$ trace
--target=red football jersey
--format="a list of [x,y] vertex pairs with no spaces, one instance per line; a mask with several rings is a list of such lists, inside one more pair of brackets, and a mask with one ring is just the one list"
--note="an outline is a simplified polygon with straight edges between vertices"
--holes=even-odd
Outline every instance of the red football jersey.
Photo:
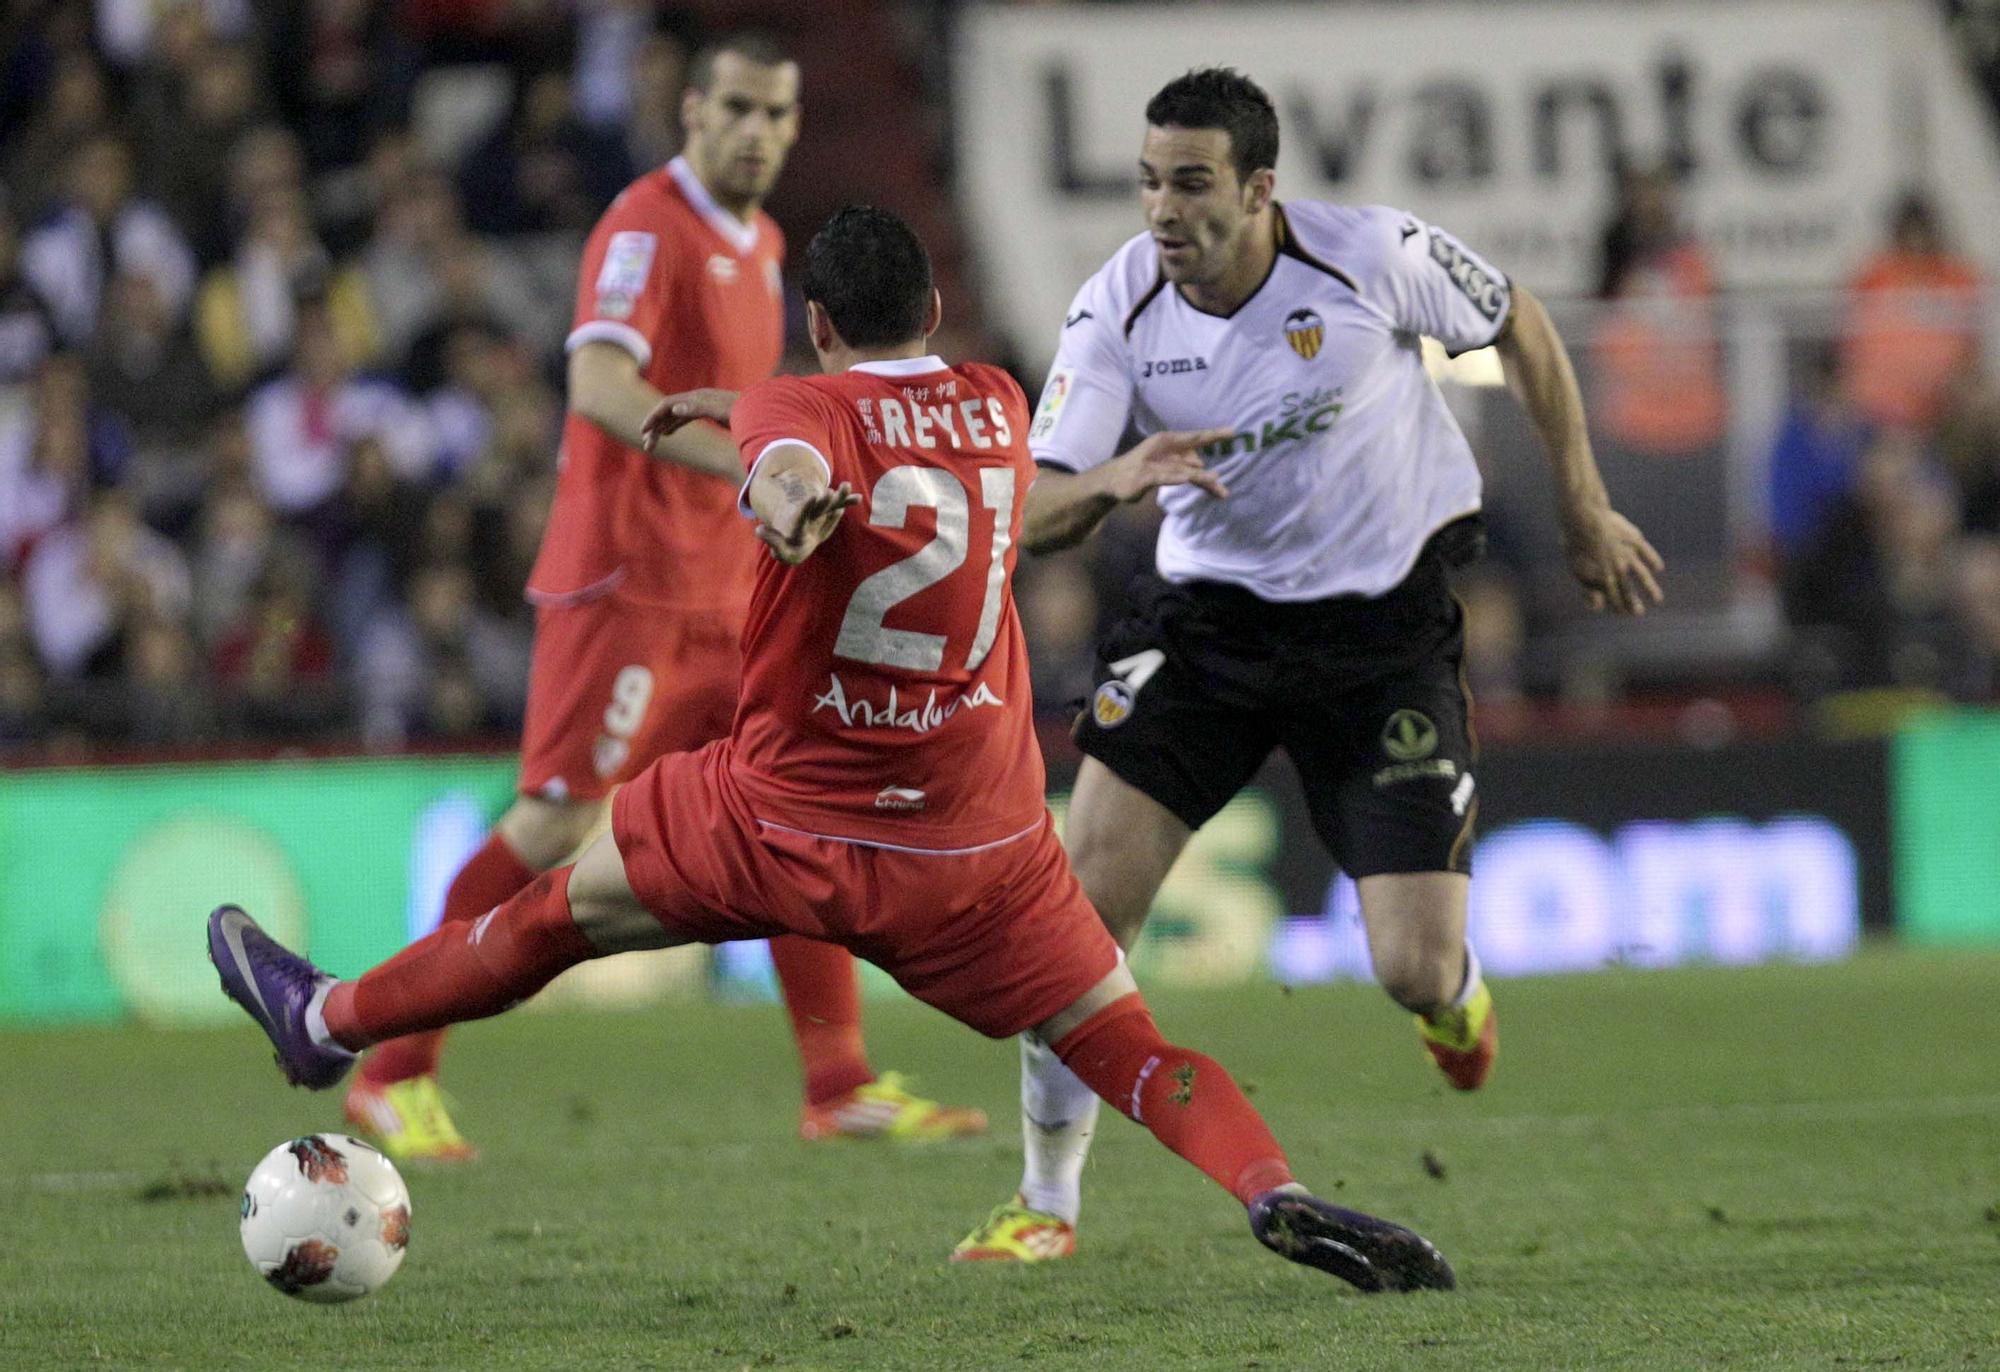
[[746,624],[742,685],[734,727],[732,774],[756,818],[818,835],[929,850],[971,849],[1013,837],[1044,822],[1044,768],[1034,734],[1027,654],[1010,588],[1024,499],[1036,471],[1026,446],[1029,417],[1022,391],[1004,371],[977,363],[953,367],[929,358],[865,364],[841,375],[770,380],[747,390],[735,405],[731,426],[749,467],[776,443],[804,443],[823,457],[833,483],[848,482],[863,498],[825,543],[796,568],[762,557]]
[[[646,380],[666,394],[708,385],[737,391],[772,375],[783,353],[782,234],[761,210],[747,226],[716,204],[685,162],[679,159],[631,184],[604,213],[588,240],[580,270],[570,350],[590,341],[610,341],[632,352]],[[587,420],[572,414],[565,423],[555,499],[541,551],[528,582],[531,599],[558,604],[615,588],[622,595],[654,604],[732,611],[746,606],[760,545],[742,528],[728,484],[627,447]]]

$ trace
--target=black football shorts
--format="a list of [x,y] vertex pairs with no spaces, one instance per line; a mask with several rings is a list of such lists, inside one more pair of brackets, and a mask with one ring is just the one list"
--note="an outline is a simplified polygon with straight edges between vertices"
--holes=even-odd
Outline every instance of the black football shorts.
[[1198,829],[1253,777],[1274,748],[1283,747],[1297,768],[1316,831],[1349,876],[1468,870],[1477,803],[1472,768],[1476,752],[1462,670],[1463,612],[1450,587],[1447,534],[1465,536],[1463,522],[1430,541],[1406,580],[1381,597],[1341,597],[1306,603],[1270,603],[1239,587],[1207,582],[1174,585],[1149,577],[1135,584],[1131,611],[1101,645],[1101,681],[1077,718],[1076,737],[1082,751]]

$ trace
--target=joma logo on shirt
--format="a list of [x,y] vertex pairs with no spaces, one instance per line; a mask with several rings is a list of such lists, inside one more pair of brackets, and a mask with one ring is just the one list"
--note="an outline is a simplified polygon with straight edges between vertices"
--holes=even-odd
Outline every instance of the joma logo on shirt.
[[1344,402],[1334,398],[1338,391],[1318,390],[1304,394],[1292,393],[1283,398],[1280,415],[1200,449],[1202,456],[1211,459],[1225,457],[1238,453],[1254,453],[1285,442],[1301,441],[1331,428],[1344,408]]
[[1209,369],[1204,357],[1148,360],[1142,363],[1142,378],[1150,378],[1157,375],[1178,375],[1205,371]]
[[840,677],[831,673],[829,691],[816,697],[811,713],[816,714],[823,709],[832,709],[846,727],[903,728],[919,734],[927,733],[939,727],[960,711],[985,706],[1003,707],[1005,703],[982,680],[968,694],[962,694],[944,704],[939,703],[937,690],[933,687],[921,705],[907,704],[900,700],[898,689],[892,684],[885,703],[877,704],[864,700],[850,700]]

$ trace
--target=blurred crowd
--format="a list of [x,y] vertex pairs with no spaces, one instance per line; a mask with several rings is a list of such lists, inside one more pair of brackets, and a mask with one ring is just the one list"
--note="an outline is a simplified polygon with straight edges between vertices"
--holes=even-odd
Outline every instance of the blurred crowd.
[[[521,591],[548,513],[562,403],[561,349],[583,235],[618,188],[677,149],[679,88],[695,31],[678,11],[644,0],[46,0],[9,6],[0,35],[0,750],[12,756],[255,742],[353,742],[370,747],[505,737],[520,723],[533,621]],[[1804,693],[1894,684],[1983,699],[1995,693],[2000,636],[2000,397],[1980,352],[1984,284],[1919,196],[1898,207],[1879,256],[1857,268],[1839,328],[1800,355],[1795,398],[1770,455],[1775,572],[1796,638],[1786,675]],[[1601,322],[1584,338],[1592,413],[1607,445],[1642,454],[1713,448],[1728,427],[1714,284],[1700,245],[1681,225],[1671,176],[1630,176],[1605,235]],[[1057,714],[1092,685],[1092,643],[1149,557],[1156,515],[1141,507],[1078,552],[1024,563],[1019,584],[1041,706]],[[1474,686],[1501,698],[1524,689],[1521,571],[1502,557],[1466,581]]]
[[359,740],[370,746],[505,734],[519,724],[533,620],[520,594],[547,516],[562,403],[560,352],[583,235],[617,190],[678,147],[678,97],[691,34],[677,15],[642,0],[566,3],[328,0],[103,0],[10,6],[0,55],[0,747],[16,750],[118,744],[142,749],[241,740]]
[[[1952,243],[1930,198],[1911,190],[1886,209],[1879,246],[1858,263],[1832,311],[1789,340],[1789,401],[1765,459],[1770,566],[1789,634],[1779,673],[1796,693],[1808,700],[1843,691],[1897,688],[1983,701],[2000,692],[2000,393],[1982,345],[1990,303],[1982,271]],[[1607,446],[1671,460],[1721,447],[1730,423],[1717,289],[1703,246],[1682,224],[1673,177],[1653,170],[1633,177],[1604,239],[1603,311],[1591,342],[1592,417]],[[1709,508],[1721,508],[1728,496],[1718,489]]]
[[[2000,699],[2000,388],[1983,342],[1999,301],[1977,266],[1953,244],[1931,199],[1913,190],[1885,209],[1881,238],[1834,297],[1797,302],[1783,343],[1785,406],[1764,451],[1734,452],[1727,303],[1704,245],[1684,220],[1676,178],[1666,169],[1636,169],[1625,177],[1602,236],[1597,300],[1567,340],[1577,359],[1596,449],[1620,509],[1634,516],[1670,558],[1670,612],[1707,592],[1718,606],[1742,597],[1746,585],[1768,586],[1782,621],[1768,649],[1707,664],[1715,685],[1779,691],[1801,705],[1859,692],[1899,694],[1912,701]],[[1488,478],[1488,507],[1500,521],[1495,556],[1464,577],[1470,681],[1485,703],[1601,691],[1589,653],[1537,676],[1532,648],[1552,597],[1574,606],[1575,593],[1504,520],[1512,491]],[[1768,543],[1740,547],[1724,514],[1743,497],[1738,464],[1759,461]],[[1677,691],[1699,697],[1705,684],[1670,670]]]

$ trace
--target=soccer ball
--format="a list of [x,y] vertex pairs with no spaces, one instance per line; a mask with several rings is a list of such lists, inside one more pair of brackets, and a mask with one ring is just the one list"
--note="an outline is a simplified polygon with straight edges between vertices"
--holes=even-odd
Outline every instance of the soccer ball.
[[402,1264],[408,1239],[410,1203],[406,1185],[389,1160],[372,1146],[343,1134],[315,1134],[289,1140],[266,1155],[250,1176],[241,1199],[240,1230],[244,1251],[261,1276],[285,1294],[316,1303],[344,1302],[364,1296],[384,1285]]

